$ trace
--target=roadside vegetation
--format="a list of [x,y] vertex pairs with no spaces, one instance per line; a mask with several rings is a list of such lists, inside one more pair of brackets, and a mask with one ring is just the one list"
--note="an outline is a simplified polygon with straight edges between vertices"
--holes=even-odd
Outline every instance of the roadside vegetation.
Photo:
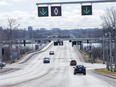
[[[93,63],[103,63],[102,52],[102,48],[100,47],[92,47],[92,52],[90,53],[89,51],[85,50],[84,49],[82,53],[81,51],[83,57],[86,63],[87,62],[91,62],[91,56],[93,60]],[[92,53],[92,54],[91,55],[91,53]]]
[[102,73],[108,75],[115,76],[116,78],[116,72],[112,72],[107,70],[106,68],[101,68],[103,69],[95,69],[96,72]]

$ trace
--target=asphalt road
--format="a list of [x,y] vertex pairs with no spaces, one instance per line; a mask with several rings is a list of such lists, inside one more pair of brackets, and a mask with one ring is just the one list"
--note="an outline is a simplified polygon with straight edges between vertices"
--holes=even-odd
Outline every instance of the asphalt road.
[[[71,43],[68,42],[64,42],[64,46],[53,46],[51,47],[47,50],[45,52],[39,53],[35,55],[29,60],[25,63],[21,64],[16,64],[12,65],[13,68],[13,66],[21,69],[14,72],[1,75],[0,76],[0,87],[116,87],[116,84],[111,84],[116,82],[115,81],[114,79],[110,80],[105,80],[105,77],[103,80],[102,76],[100,76],[91,71],[94,69],[99,68],[103,68],[106,66],[102,64],[95,64],[85,63],[80,60],[80,57],[77,52],[71,45]],[[85,75],[81,74],[73,75],[73,70],[74,70],[72,66],[70,66],[70,60],[71,60],[73,59],[77,60],[77,64],[81,64],[85,65],[87,70],[87,74]],[[46,57],[50,57],[50,64],[43,64],[43,58]],[[49,55],[49,51],[54,51],[55,53],[55,55]],[[108,81],[112,81],[112,82],[113,83],[110,82]]]

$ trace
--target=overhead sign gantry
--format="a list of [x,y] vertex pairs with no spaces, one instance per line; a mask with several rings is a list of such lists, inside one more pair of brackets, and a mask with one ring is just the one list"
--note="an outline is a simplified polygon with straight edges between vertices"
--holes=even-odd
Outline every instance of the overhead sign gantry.
[[[36,4],[38,7],[38,17],[44,17],[49,16],[49,8],[47,7],[48,8],[43,7],[45,6],[41,7],[38,5],[49,5],[51,6],[51,12],[51,16],[61,16],[62,15],[62,11],[61,6],[52,6],[50,5],[53,5],[60,4],[58,5],[67,4],[77,4],[90,3],[90,4],[95,3],[99,3],[112,2],[116,2],[116,0],[91,0],[87,1],[80,1],[66,2],[50,2],[40,3],[36,3]],[[92,15],[92,5],[82,5],[81,7],[81,11],[82,15]]]

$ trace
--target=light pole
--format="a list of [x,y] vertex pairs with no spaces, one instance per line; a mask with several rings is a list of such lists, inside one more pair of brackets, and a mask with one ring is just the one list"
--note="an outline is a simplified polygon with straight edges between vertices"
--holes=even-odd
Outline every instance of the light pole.
[[13,53],[12,46],[13,42],[12,44],[13,40],[13,35],[12,37],[13,33],[12,28],[10,28],[10,34],[11,32],[10,41],[10,59],[12,64],[13,60]]
[[105,44],[104,35],[103,36],[103,64],[105,64],[105,53],[104,50],[105,52],[104,48]]
[[115,26],[113,27],[114,33],[114,39],[115,47],[114,50],[115,48],[114,55],[115,65],[114,72],[116,72],[116,27]]
[[[111,40],[112,42],[111,37],[111,32],[109,32],[104,35],[108,35],[109,40],[108,38],[108,48],[107,46],[108,50],[107,55],[108,56],[107,59],[107,69],[112,71],[113,69],[112,65],[113,61],[112,56],[112,44]],[[110,67],[109,68],[109,66],[110,66]]]
[[[110,58],[109,51],[110,53],[109,48],[110,45],[109,44],[109,39],[105,42],[107,43],[106,46],[106,66],[107,70],[110,70],[109,65],[110,67]],[[105,36],[106,36],[110,34],[106,33]],[[110,36],[108,36],[108,37],[109,37]]]
[[110,69],[112,72],[112,62],[113,64],[112,59],[112,48],[111,37],[111,33],[109,31],[109,50],[110,56],[109,54],[110,61],[110,65],[111,69]]
[[[0,59],[1,65],[2,63],[2,47],[3,47],[1,42],[0,44]],[[1,67],[2,70],[2,65],[0,67]]]

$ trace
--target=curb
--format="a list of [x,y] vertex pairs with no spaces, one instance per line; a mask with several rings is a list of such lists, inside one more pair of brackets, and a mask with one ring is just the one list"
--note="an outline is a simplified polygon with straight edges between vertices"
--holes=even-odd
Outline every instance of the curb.
[[98,72],[94,70],[93,72],[97,73],[97,74],[101,75],[114,79],[116,79],[116,76],[112,76],[107,74]]
[[[77,49],[75,45],[74,48],[76,52],[80,52],[80,55],[82,56],[80,51],[78,48]],[[86,61],[84,60],[83,57],[81,58],[80,56],[79,58],[80,60],[84,62]]]
[[21,70],[18,68],[4,68],[0,71],[0,75],[5,74],[11,72],[18,70]]

